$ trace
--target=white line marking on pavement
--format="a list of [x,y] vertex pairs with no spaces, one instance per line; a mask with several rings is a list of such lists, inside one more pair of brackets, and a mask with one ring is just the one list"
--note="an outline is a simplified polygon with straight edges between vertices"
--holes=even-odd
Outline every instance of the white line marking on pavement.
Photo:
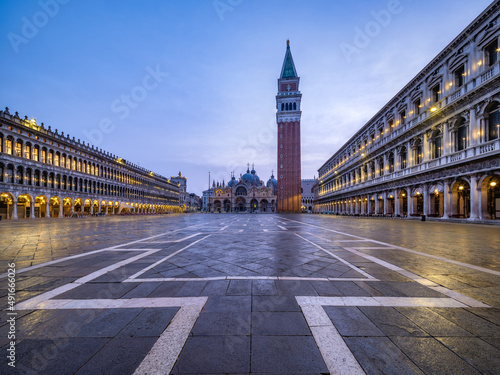
[[283,230],[287,231],[286,230],[288,229],[282,226],[278,225],[277,226]]
[[471,307],[490,307],[490,306],[460,293],[439,285],[427,279],[402,268],[372,256],[356,250],[365,248],[347,248],[346,246],[345,250],[371,261],[382,266],[400,274],[418,283],[438,292],[448,296]]
[[268,232],[268,229],[263,229],[264,232]]
[[171,371],[204,305],[208,297],[204,297],[204,302],[197,305],[181,307],[181,308],[174,317],[169,325],[156,342],[148,354],[135,371],[133,375],[154,374],[170,374]]
[[296,298],[300,306],[322,305],[320,306],[345,306],[354,307],[367,306],[390,307],[435,307],[458,308],[467,308],[468,306],[451,298],[416,297],[329,297],[307,296],[298,296]]
[[143,298],[121,299],[56,299],[44,301],[37,304],[33,304],[30,309],[36,310],[45,309],[51,310],[64,309],[105,309],[128,308],[155,308],[178,307],[204,305],[205,301],[207,297],[159,297],[157,298]]
[[129,279],[134,279],[153,268],[167,260],[172,257],[187,249],[205,239],[211,236],[211,234],[210,234],[206,236],[198,240],[197,240],[190,244],[165,257],[145,268],[136,273],[128,278]]
[[[472,269],[479,271],[496,275],[500,277],[500,271],[497,271],[486,268],[465,263],[447,258],[425,253],[391,244],[363,237],[326,228],[316,225],[302,222],[290,219],[283,219],[301,224],[310,226],[318,228],[327,231],[344,235],[360,239],[369,241],[391,247],[389,248],[398,249],[407,252],[431,258],[453,264]],[[329,241],[335,242],[333,239]]]
[[72,282],[39,295],[20,303],[16,305],[16,308],[20,310],[29,310],[31,306],[37,305],[39,303],[47,300],[64,293],[103,275],[108,272],[112,271],[142,258],[150,255],[160,251],[160,249],[152,251],[144,252],[135,256],[119,262],[99,270],[91,273]]
[[297,236],[307,242],[323,251],[346,265],[357,272],[365,276],[370,279],[371,279],[375,278],[371,275],[362,270],[348,262],[329,251],[325,249],[319,245],[303,237],[296,233],[293,233]]
[[179,243],[185,241],[189,239],[197,236],[203,233],[196,233],[194,234],[181,239],[176,240],[164,241],[148,241],[145,243],[151,244],[170,243]]
[[381,281],[374,278],[369,279],[361,278],[335,278],[331,277],[327,278],[299,277],[275,276],[220,276],[218,277],[194,278],[161,278],[127,279],[122,282],[169,282],[173,281],[184,282],[208,281],[229,280],[274,280],[297,281],[349,281],[354,282],[359,281],[366,282]]
[[224,231],[228,226],[225,226],[221,228],[220,231]]
[[311,330],[314,338],[319,348],[326,365],[331,375],[361,375],[365,373],[346,344],[342,337],[336,329],[321,305],[314,305],[302,306],[299,299],[301,297],[296,297],[299,304]]
[[239,230],[237,231],[239,232],[243,232],[245,230],[241,229]]
[[[70,260],[106,251],[111,251],[115,250],[119,247],[126,246],[157,237],[164,236],[172,233],[202,225],[207,225],[205,224],[198,224],[182,228],[181,228],[168,232],[138,240],[119,245],[114,246],[106,248],[66,257],[51,261],[20,269],[16,269],[16,274],[37,269],[43,267],[62,262],[68,260]],[[0,279],[6,277],[7,277],[8,273],[0,274]]]

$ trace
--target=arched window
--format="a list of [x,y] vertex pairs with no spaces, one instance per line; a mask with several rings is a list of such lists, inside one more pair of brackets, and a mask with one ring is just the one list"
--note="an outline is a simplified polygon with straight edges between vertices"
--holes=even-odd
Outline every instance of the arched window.
[[49,150],[48,155],[47,163],[49,164],[53,164],[54,160],[54,152],[53,150]]
[[66,168],[66,154],[62,154],[61,159],[61,167]]
[[34,175],[34,185],[39,187],[40,185],[40,172],[39,170],[35,170]]
[[420,139],[419,139],[415,141],[414,150],[414,161],[415,165],[417,165],[421,163],[423,158],[422,143]]
[[284,103],[281,103],[281,111],[284,111],[285,107]]
[[40,161],[40,149],[38,145],[35,145],[33,148],[33,160],[36,161]]
[[25,180],[26,178],[26,184],[28,185],[32,185],[32,170],[28,168],[26,171]]
[[297,110],[297,106],[295,101],[293,104],[293,109],[294,111]]
[[382,156],[381,159],[380,157],[378,161],[379,169],[379,175],[382,176],[384,175],[384,170],[385,166],[384,165],[384,160]]
[[60,166],[60,153],[58,152],[56,152],[54,156],[54,165],[56,166]]
[[41,162],[43,163],[47,163],[47,150],[44,146],[44,148],[42,148],[41,153]]
[[25,158],[30,159],[31,159],[31,154],[32,148],[31,143],[27,142],[25,145]]
[[4,164],[0,163],[0,182],[3,182],[4,180]]
[[285,110],[288,111],[289,109],[289,105],[287,102],[285,105]]
[[431,158],[433,159],[438,158],[441,156],[442,144],[442,135],[441,131],[437,130],[433,135],[431,141]]
[[6,181],[8,183],[14,183],[14,166],[10,164],[10,165],[7,166]]
[[488,118],[488,130],[487,128],[486,133],[488,136],[488,141],[490,141],[499,138],[500,122],[500,107],[498,103],[498,102],[493,105],[489,111]]
[[457,137],[457,151],[459,151],[463,150],[467,148],[467,128],[466,123],[462,120],[461,124],[458,126]]
[[406,147],[403,146],[401,149],[400,153],[400,157],[401,165],[400,163],[401,169],[406,169],[407,167],[407,151]]
[[42,177],[41,181],[42,183],[42,187],[48,187],[48,179],[47,172],[45,171],[42,172]]
[[54,188],[55,184],[55,180],[54,175],[55,174],[51,173],[49,175],[49,186],[50,188]]
[[22,140],[17,140],[15,150],[15,156],[22,157],[22,152],[23,144]]
[[241,186],[237,188],[236,191],[235,195],[239,196],[243,195],[247,195],[247,191],[246,191],[245,187]]
[[388,159],[389,167],[389,171],[390,173],[394,172],[394,154],[391,152],[389,155]]
[[10,136],[8,136],[6,140],[6,148],[5,152],[10,155],[13,155],[13,138]]
[[23,184],[24,182],[24,172],[23,167],[19,166],[16,170],[16,183],[19,184]]

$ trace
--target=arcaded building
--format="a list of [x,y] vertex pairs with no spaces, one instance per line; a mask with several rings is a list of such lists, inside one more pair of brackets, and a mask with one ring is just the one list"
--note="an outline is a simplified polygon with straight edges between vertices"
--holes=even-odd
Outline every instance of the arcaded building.
[[425,215],[440,218],[465,218],[471,220],[500,220],[500,50],[499,46],[500,28],[500,2],[494,2],[484,11],[365,124],[333,155],[319,169],[318,195],[316,211],[343,214],[413,216]]
[[171,183],[168,179],[95,147],[70,137],[49,127],[45,128],[42,122],[39,126],[35,120],[21,119],[17,112],[12,116],[7,108],[0,112],[0,214],[2,219],[40,218],[78,216],[97,214],[107,215],[123,213],[158,213],[179,211],[179,189],[178,184]]

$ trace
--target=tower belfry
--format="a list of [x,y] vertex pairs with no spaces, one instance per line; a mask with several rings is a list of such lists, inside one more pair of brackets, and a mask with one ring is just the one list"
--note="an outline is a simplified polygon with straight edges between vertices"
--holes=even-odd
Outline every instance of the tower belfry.
[[298,212],[301,208],[301,165],[300,142],[301,99],[302,95],[299,90],[299,86],[300,78],[298,77],[292,56],[289,42],[287,39],[287,47],[283,64],[280,76],[278,80],[278,93],[276,97],[277,109],[278,144],[277,161],[277,178],[278,184],[277,195],[277,208],[278,212]]

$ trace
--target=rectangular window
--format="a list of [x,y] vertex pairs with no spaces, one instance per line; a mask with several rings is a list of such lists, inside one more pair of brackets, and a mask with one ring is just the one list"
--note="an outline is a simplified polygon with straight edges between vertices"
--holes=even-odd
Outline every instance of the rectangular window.
[[457,69],[454,73],[455,79],[455,87],[458,88],[462,87],[464,83],[465,73],[465,69],[463,65]]
[[405,124],[406,120],[406,111],[404,110],[402,111],[401,111],[399,115],[400,115],[400,121],[402,125]]
[[431,97],[432,103],[437,103],[440,99],[440,84],[436,84],[431,90],[432,98]]
[[390,131],[392,131],[394,127],[394,123],[393,120],[389,120],[389,124],[388,122],[390,129]]
[[498,58],[498,40],[496,39],[488,45],[485,49],[485,53],[486,61],[487,66],[491,66],[495,64],[497,62]]

